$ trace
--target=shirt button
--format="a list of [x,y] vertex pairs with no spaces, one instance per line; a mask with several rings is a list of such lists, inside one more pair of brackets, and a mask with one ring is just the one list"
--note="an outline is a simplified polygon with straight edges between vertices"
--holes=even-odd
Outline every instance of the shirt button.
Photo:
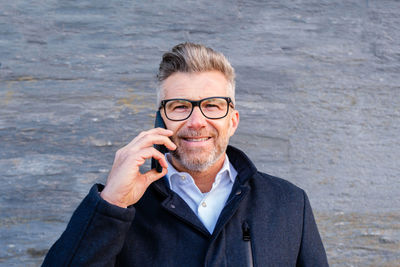
[[206,202],[202,202],[201,206],[202,204],[202,207],[207,207],[207,206]]
[[181,176],[181,180],[183,181],[187,179],[186,178],[185,176]]

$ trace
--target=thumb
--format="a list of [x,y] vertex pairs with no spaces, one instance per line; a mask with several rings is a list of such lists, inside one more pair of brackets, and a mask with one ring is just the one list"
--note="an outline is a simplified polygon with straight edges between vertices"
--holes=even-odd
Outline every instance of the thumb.
[[167,168],[162,168],[162,173],[158,172],[155,168],[148,171],[145,173],[144,174],[149,184],[150,184],[157,180],[166,175],[168,171]]

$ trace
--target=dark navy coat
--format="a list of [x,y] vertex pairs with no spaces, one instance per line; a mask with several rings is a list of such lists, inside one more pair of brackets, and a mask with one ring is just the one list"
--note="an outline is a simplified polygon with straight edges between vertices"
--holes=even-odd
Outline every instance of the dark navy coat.
[[95,185],[74,213],[65,231],[57,242],[51,247],[42,266],[203,266],[315,266],[319,267],[328,266],[326,255],[313,215],[308,198],[303,190],[284,180],[259,172],[243,152],[229,145],[227,151],[230,161],[238,172],[236,180],[229,198],[218,220],[214,231],[211,235],[187,204],[167,186],[165,179],[160,179],[152,184],[138,203],[125,209],[109,204],[100,197],[99,193],[102,189],[103,185]]

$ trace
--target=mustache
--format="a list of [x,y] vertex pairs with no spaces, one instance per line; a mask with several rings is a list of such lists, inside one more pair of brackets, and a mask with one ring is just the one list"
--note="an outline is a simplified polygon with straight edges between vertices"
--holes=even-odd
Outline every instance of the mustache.
[[176,137],[181,138],[199,137],[204,136],[208,136],[213,137],[217,136],[217,132],[215,130],[205,131],[204,130],[200,131],[186,129],[179,131],[176,135]]

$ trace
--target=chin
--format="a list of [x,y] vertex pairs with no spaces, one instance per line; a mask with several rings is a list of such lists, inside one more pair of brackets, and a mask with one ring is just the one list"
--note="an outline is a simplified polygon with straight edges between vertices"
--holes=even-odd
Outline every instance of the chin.
[[209,151],[199,151],[194,150],[190,151],[184,151],[183,153],[180,151],[174,151],[172,152],[172,156],[178,161],[181,166],[190,171],[199,172],[205,171],[206,170],[214,164],[218,159],[220,155],[218,157],[215,152],[216,151],[207,152]]

